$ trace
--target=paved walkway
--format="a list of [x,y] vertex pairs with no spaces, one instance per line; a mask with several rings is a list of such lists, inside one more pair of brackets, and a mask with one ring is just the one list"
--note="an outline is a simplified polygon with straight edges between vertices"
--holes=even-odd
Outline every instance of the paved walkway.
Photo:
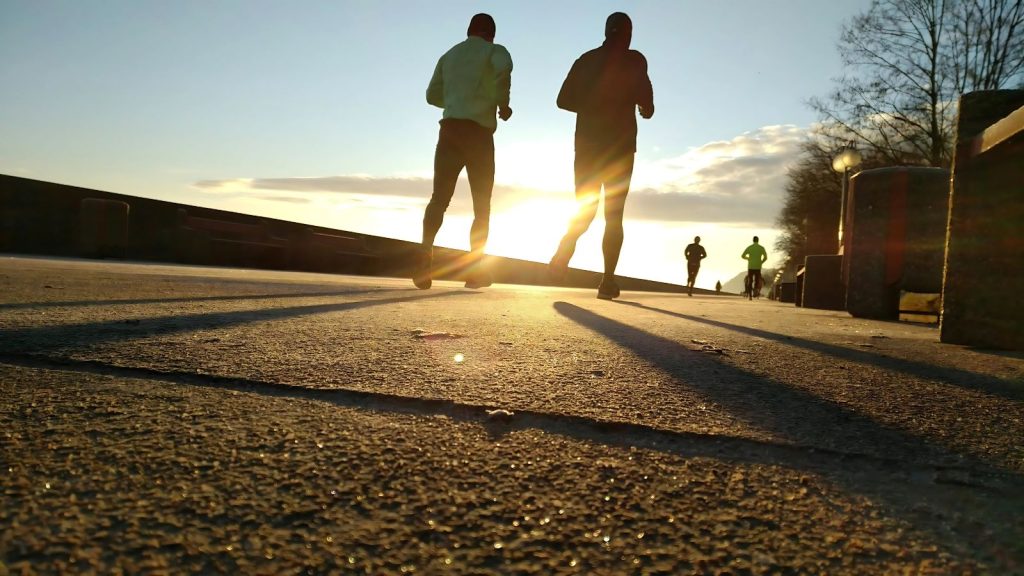
[[1024,573],[1024,357],[939,344],[934,327],[853,319],[842,313],[803,309],[768,301],[625,292],[617,302],[596,300],[594,291],[505,286],[476,291],[439,281],[431,291],[416,291],[407,280],[65,260],[0,258],[0,572],[147,571],[602,574],[938,572]]

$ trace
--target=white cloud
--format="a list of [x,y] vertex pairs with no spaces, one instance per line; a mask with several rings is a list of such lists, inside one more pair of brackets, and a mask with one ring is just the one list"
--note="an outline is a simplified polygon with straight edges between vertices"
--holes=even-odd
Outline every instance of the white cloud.
[[255,197],[261,200],[272,202],[281,202],[295,204],[308,204],[312,202],[310,198],[298,196],[272,195],[263,195]]
[[[771,227],[783,202],[787,168],[799,157],[801,142],[807,137],[808,129],[790,125],[765,127],[742,134],[730,140],[712,142],[691,150],[677,157],[649,163],[638,162],[626,210],[627,218],[668,222],[700,222]],[[336,196],[333,202],[340,205],[358,202],[382,208],[422,208],[429,201],[433,181],[428,177],[379,177],[363,175],[341,175],[320,177],[243,178],[199,181],[193,186],[208,193],[251,193],[264,199],[297,202],[311,194]],[[495,212],[528,202],[564,202],[573,191],[555,192],[522,185],[513,186],[500,184],[495,185],[492,208]],[[450,208],[451,213],[467,214],[473,211],[468,185],[463,177],[459,183]],[[278,193],[271,197],[262,192],[267,191]]]
[[787,168],[799,157],[801,143],[807,136],[807,129],[789,125],[766,127],[740,135],[728,141],[711,142],[677,157],[638,167],[631,198],[627,204],[627,215],[633,218],[672,221],[729,223],[760,225],[771,225],[782,205]]
[[404,196],[421,196],[425,194],[429,198],[431,183],[430,179],[414,177],[403,178],[399,177],[377,177],[357,175],[345,175],[343,176],[310,177],[252,178],[198,181],[194,185],[198,188],[211,192],[228,191],[236,191],[240,189],[284,191],[308,193],[337,193],[371,195]]

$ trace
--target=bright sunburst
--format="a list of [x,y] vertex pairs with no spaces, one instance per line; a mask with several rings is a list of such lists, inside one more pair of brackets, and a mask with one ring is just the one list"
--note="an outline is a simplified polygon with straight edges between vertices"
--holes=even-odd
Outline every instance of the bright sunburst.
[[546,262],[554,252],[575,210],[575,206],[571,199],[553,200],[538,200],[524,202],[503,210],[492,213],[488,253],[501,256]]

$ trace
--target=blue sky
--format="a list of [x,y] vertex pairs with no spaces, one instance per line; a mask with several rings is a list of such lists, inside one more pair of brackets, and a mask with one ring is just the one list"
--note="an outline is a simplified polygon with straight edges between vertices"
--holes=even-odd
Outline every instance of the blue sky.
[[[491,252],[546,261],[572,210],[572,114],[555,108],[555,94],[576,56],[602,42],[604,20],[611,11],[626,11],[634,21],[633,47],[646,55],[655,92],[656,115],[641,123],[633,191],[627,205],[627,233],[620,273],[682,283],[686,276],[681,251],[699,233],[710,252],[697,286],[728,280],[745,266],[738,256],[753,234],[759,234],[772,257],[773,222],[781,203],[785,172],[806,129],[817,119],[803,102],[827,91],[840,63],[834,46],[843,20],[867,8],[869,1],[771,0],[607,2],[599,0],[517,2],[141,0],[0,0],[0,173],[257,214],[415,241],[430,188],[430,172],[440,110],[425,104],[424,91],[438,56],[464,38],[469,17],[482,10],[495,16],[498,41],[513,55],[512,116],[496,133],[497,175]],[[458,247],[468,245],[469,191],[461,184],[438,243]],[[599,268],[600,221],[580,244],[573,266]]]

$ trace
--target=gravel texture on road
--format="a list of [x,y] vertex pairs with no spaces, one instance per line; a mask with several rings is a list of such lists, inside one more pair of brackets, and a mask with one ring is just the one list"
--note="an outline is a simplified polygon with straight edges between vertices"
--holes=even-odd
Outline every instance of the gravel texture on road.
[[934,327],[853,319],[844,314],[734,298],[625,293],[617,302],[598,301],[592,291],[503,286],[475,292],[441,281],[430,291],[415,291],[406,280],[8,257],[0,261],[1,442],[0,571],[148,571],[445,573],[1024,573],[1024,360],[1021,355],[939,344]]
[[16,367],[3,369],[4,487],[0,517],[0,548],[11,571],[125,573],[172,571],[273,574],[338,570],[366,573],[659,573],[815,573],[982,573],[1021,553],[1019,539],[997,532],[1020,518],[1002,506],[1007,495],[935,482],[936,470],[900,468],[889,463],[781,452],[698,439],[645,439],[527,427],[470,415],[451,417],[354,408],[326,400],[288,398],[275,393]]

